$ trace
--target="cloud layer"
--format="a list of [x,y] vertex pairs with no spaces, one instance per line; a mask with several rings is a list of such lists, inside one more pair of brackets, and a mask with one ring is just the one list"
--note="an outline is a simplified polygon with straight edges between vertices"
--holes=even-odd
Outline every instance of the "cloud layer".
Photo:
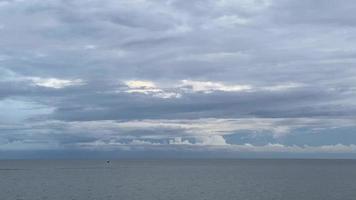
[[78,0],[71,1],[55,0],[44,1],[32,0],[0,0],[0,136],[0,151],[50,149],[133,149],[137,148],[175,150],[186,149],[197,151],[219,150],[227,151],[278,152],[355,153],[356,132],[356,36],[354,10],[356,4],[350,0],[340,2],[295,0],[220,0],[216,1],[140,0],[94,0],[90,1]]

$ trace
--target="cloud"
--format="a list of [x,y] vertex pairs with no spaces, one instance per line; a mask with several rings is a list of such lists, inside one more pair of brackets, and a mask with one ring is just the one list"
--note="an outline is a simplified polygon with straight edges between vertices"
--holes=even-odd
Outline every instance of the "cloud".
[[250,144],[247,144],[243,145],[237,145],[233,148],[238,151],[242,151],[263,152],[280,152],[301,153],[355,153],[356,149],[355,150],[356,145],[346,145],[338,144],[334,145],[312,146],[287,146],[280,144],[269,144],[262,146],[255,146]]
[[[100,149],[113,150],[143,150],[147,151],[151,150],[160,151],[174,150],[187,151],[204,151],[209,152],[213,151],[223,153],[289,153],[296,154],[294,153],[311,154],[319,153],[336,154],[352,154],[356,153],[356,145],[345,145],[339,144],[333,145],[311,146],[287,146],[280,144],[270,144],[259,146],[249,144],[237,145],[228,145],[221,143],[215,143],[193,144],[186,141],[180,141],[176,139],[178,141],[171,141],[170,145],[168,146],[164,144],[156,143],[149,142],[141,140],[134,140],[129,143],[117,143],[97,141],[93,143],[84,143],[77,147],[80,147],[86,149],[96,150]],[[6,145],[0,150],[8,150]],[[44,146],[43,150],[49,147]],[[27,149],[25,148],[21,148],[16,150]]]
[[204,145],[227,145],[226,141],[225,140],[222,136],[217,135],[213,135],[211,136],[198,138],[197,144]]
[[35,85],[43,87],[58,89],[65,88],[63,87],[75,86],[84,84],[82,80],[80,79],[69,80],[53,78],[44,78],[36,77],[32,77],[30,78],[29,78]]
[[181,96],[181,94],[173,92],[164,91],[164,90],[157,87],[156,84],[150,81],[130,80],[132,81],[126,81],[125,83],[129,89],[127,90],[125,90],[125,92],[130,93],[139,93],[151,95],[154,97],[163,98],[163,99],[174,98],[180,98]]
[[305,86],[303,84],[293,83],[288,83],[270,86],[263,86],[258,87],[250,85],[229,85],[222,82],[203,81],[185,80],[181,80],[179,84],[167,85],[163,87],[157,86],[157,84],[152,81],[142,80],[133,80],[129,81],[125,81],[124,83],[128,88],[123,90],[128,93],[139,93],[149,95],[156,97],[165,98],[179,98],[186,93],[195,93],[199,92],[209,94],[207,93],[220,92],[248,92],[271,91],[277,91],[294,89]]
[[211,82],[207,81],[207,82],[200,81],[182,80],[182,82],[181,87],[186,88],[189,90],[190,89],[194,92],[203,92],[208,93],[214,91],[226,91],[228,92],[250,90],[252,87],[248,85],[224,85],[223,83],[215,82]]
[[126,84],[129,88],[138,89],[149,89],[156,88],[156,86],[153,82],[149,81],[127,81]]
[[192,145],[194,144],[189,141],[190,140],[185,140],[180,137],[176,137],[174,138],[169,140],[169,144],[172,145]]
[[80,144],[95,144],[102,147],[119,145],[140,147],[150,145],[165,148],[186,146],[197,150],[203,146],[224,146],[243,145],[238,148],[262,149],[257,151],[272,149],[302,152],[299,148],[311,150],[313,146],[346,149],[351,148],[355,140],[356,98],[356,63],[354,2],[349,0],[338,2],[295,0],[261,0],[257,1],[241,0],[174,1],[128,0],[119,1],[105,0],[41,1],[30,0],[26,1],[0,1],[0,19],[7,19],[0,22],[0,105],[11,117],[4,115],[0,121],[0,140],[8,149],[24,147],[29,149],[49,147],[66,149],[81,148]]
[[249,144],[245,144],[243,145],[235,145],[231,148],[234,150],[237,151],[264,152],[279,152],[300,153],[355,153],[356,151],[356,145],[346,145],[338,144],[334,145],[312,146],[287,146],[280,144],[269,144],[262,146],[256,146]]
[[305,86],[304,85],[299,83],[285,83],[287,84],[282,84],[278,85],[270,86],[263,87],[262,89],[272,91],[286,90],[291,89],[295,89],[301,87]]
[[[227,146],[242,143],[250,142],[251,145],[266,145],[270,143],[276,143],[285,142],[289,137],[293,137],[291,145],[295,145],[293,141],[302,139],[306,135],[299,133],[304,130],[311,130],[310,134],[314,134],[316,139],[320,139],[327,136],[330,138],[330,134],[324,133],[333,129],[337,132],[341,127],[353,129],[355,125],[354,121],[349,119],[292,119],[256,119],[209,119],[187,120],[169,120],[113,121],[109,120],[103,121],[72,122],[54,121],[35,121],[25,124],[8,123],[0,124],[0,131],[2,140],[10,144],[18,144],[10,141],[24,142],[32,140],[32,144],[53,143],[62,148],[68,146],[74,147],[94,144],[104,149],[106,144],[111,145],[139,145],[140,142],[147,144],[172,145],[218,146],[223,145]],[[334,138],[341,133],[334,133],[330,140],[323,140],[334,145],[339,141]],[[257,142],[259,138],[266,138],[270,138],[262,144]],[[353,138],[351,133],[342,137]],[[231,138],[239,136],[235,141]],[[243,139],[248,136],[250,140]]]

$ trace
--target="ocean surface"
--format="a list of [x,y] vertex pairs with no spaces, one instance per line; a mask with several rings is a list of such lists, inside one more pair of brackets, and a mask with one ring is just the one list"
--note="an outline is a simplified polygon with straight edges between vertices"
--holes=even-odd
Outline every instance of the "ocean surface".
[[112,160],[109,164],[104,160],[62,160],[0,161],[0,200],[7,200],[133,200],[137,199],[144,200],[230,200],[356,200],[356,160],[224,160],[209,160]]

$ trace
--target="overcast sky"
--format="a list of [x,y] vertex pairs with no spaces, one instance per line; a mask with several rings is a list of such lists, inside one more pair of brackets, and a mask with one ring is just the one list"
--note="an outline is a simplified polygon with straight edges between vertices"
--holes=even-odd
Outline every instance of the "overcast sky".
[[144,155],[151,151],[160,154],[175,156],[181,152],[221,155],[237,155],[244,153],[336,155],[356,155],[356,1],[349,0],[194,0],[0,0],[0,157],[10,157],[15,152],[60,152],[66,153],[87,151],[100,152],[118,152],[122,155],[136,153]]

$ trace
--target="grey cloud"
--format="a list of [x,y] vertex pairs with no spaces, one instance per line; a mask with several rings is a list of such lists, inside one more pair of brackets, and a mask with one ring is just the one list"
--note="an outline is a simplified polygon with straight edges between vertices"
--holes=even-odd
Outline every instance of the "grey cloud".
[[278,1],[274,4],[274,8],[280,12],[273,12],[276,13],[277,21],[282,21],[290,23],[308,24],[319,25],[347,26],[355,26],[355,17],[353,11],[356,7],[352,1],[343,1],[342,3],[334,1],[325,1],[321,0],[313,1],[305,1],[289,0],[287,1]]
[[[220,117],[224,118],[237,117],[277,117],[293,117],[348,116],[354,117],[354,110],[351,105],[338,105],[337,101],[342,97],[337,93],[322,90],[319,88],[304,88],[289,91],[263,92],[264,91],[232,93],[230,92],[215,92],[211,94],[196,93],[194,94],[185,93],[181,98],[169,99],[162,99],[143,94],[107,93],[109,94],[95,93],[91,93],[73,96],[67,99],[60,98],[63,101],[56,105],[57,108],[53,115],[54,119],[69,120],[90,120],[141,119],[162,119],[167,118],[171,119],[184,118],[199,118]],[[77,104],[69,102],[78,102]]]
[[[26,126],[32,123],[59,120],[67,123],[76,122],[115,120],[129,121],[154,119],[159,120],[171,119],[228,118],[242,119],[255,118],[274,118],[293,119],[298,118],[355,119],[356,83],[354,24],[356,20],[353,14],[355,4],[349,0],[340,2],[295,0],[232,1],[228,0],[214,1],[127,1],[84,1],[80,0],[70,1],[63,0],[43,1],[14,1],[0,1],[0,102],[11,99],[38,104],[52,111],[33,113],[26,120],[14,122]],[[263,88],[297,82],[301,87],[278,90],[271,90],[188,92],[173,85],[183,80],[220,83],[227,85],[250,85],[257,88]],[[125,92],[126,80],[140,80],[153,81],[162,92],[181,93],[181,98],[164,98],[150,94]],[[60,80],[82,80],[83,84],[59,88],[45,87],[31,83],[31,76],[46,79],[54,78]],[[94,141],[101,137],[79,133],[70,135],[64,128],[53,140],[63,144],[77,141]],[[21,132],[37,132],[30,126],[25,130],[16,130],[18,134],[11,135],[11,140],[21,139]],[[35,138],[43,141],[50,140],[47,136],[38,134]],[[166,129],[155,130],[148,133],[156,131],[157,135],[165,134]],[[56,127],[49,125],[46,130],[57,131]],[[0,138],[5,138],[9,136],[4,129]],[[140,135],[133,131],[126,135]],[[3,120],[0,125],[8,127]]]

